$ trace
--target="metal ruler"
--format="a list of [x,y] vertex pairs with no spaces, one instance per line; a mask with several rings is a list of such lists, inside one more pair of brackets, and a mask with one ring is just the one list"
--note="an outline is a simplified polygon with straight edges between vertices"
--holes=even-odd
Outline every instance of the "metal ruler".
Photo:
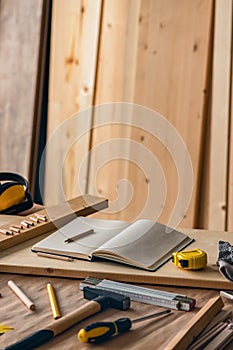
[[104,290],[116,292],[130,297],[131,300],[164,307],[179,310],[190,311],[195,305],[195,299],[189,298],[186,296],[159,290],[137,286],[119,282],[103,279],[104,280],[88,277],[80,283],[80,290],[87,286],[95,288],[100,288]]

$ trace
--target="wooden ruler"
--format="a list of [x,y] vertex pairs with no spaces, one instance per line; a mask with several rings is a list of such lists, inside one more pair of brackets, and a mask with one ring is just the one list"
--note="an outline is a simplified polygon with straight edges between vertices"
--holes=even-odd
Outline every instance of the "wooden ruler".
[[42,234],[53,230],[64,225],[77,216],[86,216],[108,207],[108,202],[106,199],[88,195],[83,195],[55,206],[43,209],[37,212],[24,217],[20,217],[15,221],[10,224],[6,224],[0,227],[0,251],[8,248],[25,241]]

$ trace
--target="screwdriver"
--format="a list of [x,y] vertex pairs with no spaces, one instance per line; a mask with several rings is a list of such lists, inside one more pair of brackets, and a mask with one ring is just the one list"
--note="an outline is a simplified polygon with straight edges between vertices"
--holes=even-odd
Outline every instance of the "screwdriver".
[[111,322],[99,322],[93,323],[87,326],[79,331],[77,336],[79,341],[85,343],[97,343],[102,342],[108,339],[115,334],[120,333],[127,331],[131,328],[133,323],[135,323],[150,319],[155,317],[170,313],[172,310],[166,310],[159,312],[139,318],[132,320],[128,318],[120,318],[115,321]]

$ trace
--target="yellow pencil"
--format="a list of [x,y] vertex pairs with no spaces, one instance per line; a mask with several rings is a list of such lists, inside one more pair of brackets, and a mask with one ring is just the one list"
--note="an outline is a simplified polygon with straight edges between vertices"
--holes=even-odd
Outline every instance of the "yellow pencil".
[[50,283],[48,283],[47,286],[47,290],[51,306],[52,312],[54,319],[57,319],[61,317],[61,316],[58,305],[56,296],[55,291],[52,284]]

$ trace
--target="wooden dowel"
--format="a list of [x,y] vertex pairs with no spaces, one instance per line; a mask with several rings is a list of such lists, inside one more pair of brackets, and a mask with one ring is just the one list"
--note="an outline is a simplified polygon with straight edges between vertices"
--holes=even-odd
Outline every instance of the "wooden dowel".
[[38,218],[34,217],[30,217],[30,220],[34,222],[39,223],[40,221]]
[[5,229],[0,229],[0,233],[4,234],[5,235],[13,235],[13,232]]
[[30,226],[34,226],[34,222],[28,220],[24,220],[24,222]]
[[12,226],[11,226],[9,230],[15,232],[16,233],[20,233],[20,229],[16,228]]
[[23,229],[23,226],[21,225],[16,224],[18,225],[14,224],[12,224],[11,227],[13,227],[17,229]]
[[21,223],[25,228],[29,228],[30,226],[27,222],[23,221],[21,221]]
[[35,214],[38,219],[42,221],[47,221],[47,217],[44,215],[39,214]]
[[12,280],[8,281],[8,285],[9,287],[21,301],[25,304],[27,308],[31,310],[35,310],[35,305],[24,293]]
[[233,329],[225,328],[222,332],[215,337],[204,349],[207,350],[219,350],[225,348],[225,347],[228,343],[232,341],[233,337]]

